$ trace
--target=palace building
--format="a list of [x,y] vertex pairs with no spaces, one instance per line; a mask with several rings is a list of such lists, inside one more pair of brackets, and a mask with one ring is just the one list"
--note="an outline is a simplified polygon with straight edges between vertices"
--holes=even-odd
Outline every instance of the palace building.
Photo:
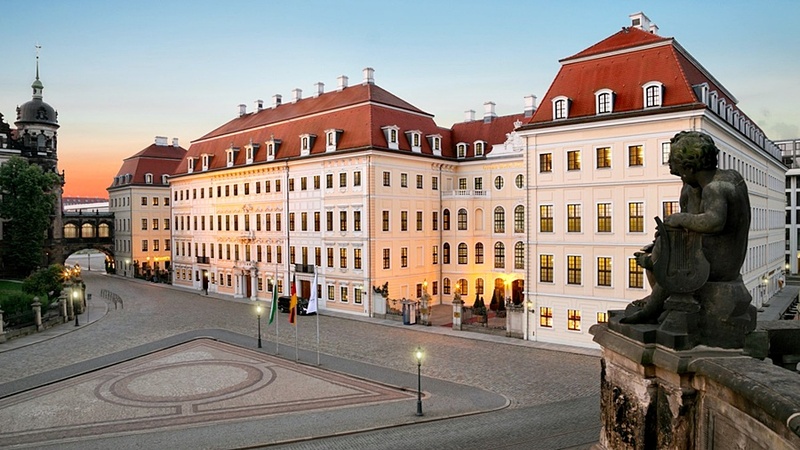
[[373,68],[364,69],[361,83],[350,85],[344,75],[330,92],[317,82],[309,96],[295,88],[289,101],[276,94],[269,105],[258,99],[252,112],[240,104],[238,116],[194,141],[169,179],[172,205],[172,264],[174,285],[240,298],[269,299],[274,288],[286,295],[293,278],[302,297],[309,297],[314,272],[318,273],[320,309],[369,316],[377,313],[381,291],[393,299],[419,299],[426,288],[434,304],[450,304],[458,292],[469,306],[476,297],[499,298],[523,306],[526,312],[525,339],[593,348],[589,326],[607,320],[607,310],[620,309],[651,292],[644,272],[636,265],[632,254],[653,240],[656,215],[663,218],[679,210],[680,179],[669,173],[669,141],[679,131],[696,130],[709,134],[720,148],[719,167],[739,170],[749,185],[752,218],[749,249],[742,275],[758,307],[780,288],[784,263],[784,167],[778,147],[737,106],[737,99],[673,38],[661,37],[644,13],[631,14],[631,25],[561,62],[562,66],[537,109],[535,96],[526,97],[522,113],[498,117],[494,103],[486,102],[482,118],[467,110],[465,121],[446,129],[436,124],[433,116],[375,84]]
[[719,168],[738,170],[748,183],[752,216],[748,253],[741,273],[757,308],[782,286],[784,259],[784,182],[786,170],[779,149],[737,105],[737,99],[674,39],[658,36],[657,29],[643,13],[631,14],[631,25],[585,50],[561,60],[561,68],[532,118],[516,131],[525,143],[529,235],[527,241],[526,302],[536,319],[528,337],[540,341],[592,346],[589,326],[607,320],[607,310],[624,308],[629,303],[650,293],[645,275],[632,254],[653,240],[657,215],[662,218],[679,211],[680,178],[670,174],[668,163],[670,139],[679,131],[700,131],[711,136],[719,149]]

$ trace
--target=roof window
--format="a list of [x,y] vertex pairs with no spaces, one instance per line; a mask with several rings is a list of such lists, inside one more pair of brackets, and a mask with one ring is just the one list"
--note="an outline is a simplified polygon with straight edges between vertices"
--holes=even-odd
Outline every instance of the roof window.
[[662,83],[657,81],[652,81],[647,83],[642,86],[644,98],[644,108],[648,108],[661,107],[662,105],[664,88]]
[[399,127],[396,125],[386,126],[382,127],[387,141],[387,145],[389,149],[399,150],[399,138],[398,140]]
[[553,119],[556,120],[567,119],[569,116],[569,107],[571,102],[569,98],[564,96],[559,96],[552,99],[553,108]]
[[596,114],[608,114],[613,112],[614,103],[615,97],[615,93],[609,89],[605,88],[597,91],[595,93]]

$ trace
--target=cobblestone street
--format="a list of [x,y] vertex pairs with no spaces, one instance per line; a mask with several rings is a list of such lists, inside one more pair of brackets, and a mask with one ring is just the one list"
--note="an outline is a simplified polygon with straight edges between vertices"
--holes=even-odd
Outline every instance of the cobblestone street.
[[[450,336],[419,326],[389,325],[368,319],[354,319],[321,315],[320,320],[320,353],[415,375],[417,367],[412,354],[417,345],[425,350],[423,376],[479,388],[504,396],[510,401],[510,408],[520,408],[533,411],[537,405],[569,404],[574,401],[584,409],[588,398],[597,398],[599,390],[599,358],[591,354],[560,352],[538,348],[532,344],[509,338],[478,339],[476,335]],[[50,340],[0,353],[0,385],[74,364],[129,349],[182,333],[208,329],[221,329],[252,337],[252,347],[256,346],[257,322],[254,306],[250,302],[225,300],[162,285],[130,280],[94,273],[86,273],[87,292],[93,294],[92,314],[102,309],[101,289],[109,289],[123,298],[124,306],[116,309],[109,303],[107,315],[97,321]],[[306,351],[316,351],[315,316],[300,316],[298,327],[299,348]],[[288,323],[286,314],[278,314],[282,357],[293,360],[294,330]],[[267,326],[267,312],[262,314],[262,331],[264,350],[275,352],[275,324]]]

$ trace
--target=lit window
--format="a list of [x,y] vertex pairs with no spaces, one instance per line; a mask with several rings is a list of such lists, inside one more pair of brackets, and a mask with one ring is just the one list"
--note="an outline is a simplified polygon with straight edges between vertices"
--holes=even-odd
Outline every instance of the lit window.
[[484,245],[480,242],[475,244],[475,264],[483,264],[484,262]]
[[406,173],[401,173],[401,187],[406,188],[408,187],[408,174]]
[[442,226],[443,230],[447,231],[450,230],[450,213],[449,209],[445,209],[442,214],[443,218],[443,222]]
[[523,205],[519,205],[515,207],[514,214],[514,233],[525,233],[525,209]]
[[383,212],[382,210],[382,231],[389,231],[389,226],[390,222],[389,217],[389,212],[388,210],[384,210]]
[[494,247],[494,253],[495,251],[494,260],[494,268],[498,269],[501,268],[505,268],[505,245],[501,242],[497,242]]
[[539,282],[545,282],[552,283],[554,279],[554,255],[540,255],[540,271]]
[[582,278],[581,273],[582,267],[581,260],[582,260],[581,256],[571,255],[567,257],[568,268],[567,279],[567,284],[578,285],[582,283]]
[[552,153],[544,153],[539,155],[540,169],[540,173],[552,172]]
[[524,242],[516,242],[514,249],[514,269],[521,270],[525,269],[525,259]]
[[553,205],[540,205],[540,232],[553,232]]
[[340,289],[340,301],[344,303],[348,303],[348,287],[346,286],[341,286]]
[[597,203],[597,231],[604,233],[611,232],[612,220],[611,211],[612,213],[611,203]]
[[383,178],[383,186],[387,187],[391,186],[390,179],[390,172],[386,171],[384,171],[382,176]]
[[597,323],[607,323],[608,321],[608,316],[607,312],[598,312],[597,315]]
[[467,230],[468,225],[467,214],[467,210],[462,208],[458,210],[457,217],[458,225],[458,230]]
[[475,156],[483,156],[484,152],[484,148],[485,144],[481,141],[477,141],[474,145],[475,145]]
[[458,264],[467,264],[468,262],[468,247],[466,243],[460,243],[457,250]]
[[423,231],[423,212],[421,211],[417,211],[416,214],[416,230],[419,231]]
[[665,218],[680,211],[679,202],[675,201],[665,201],[662,205],[662,218],[666,219]]
[[449,243],[444,243],[442,247],[442,260],[443,264],[450,264],[450,247]]
[[516,187],[520,189],[524,188],[524,175],[520,174],[518,174],[515,178],[515,183]]
[[495,187],[497,190],[501,190],[503,188],[504,184],[504,180],[502,176],[497,176],[494,181]]
[[611,147],[600,147],[596,149],[597,161],[597,168],[611,168]]
[[628,263],[628,272],[629,270],[628,279],[628,288],[638,288],[640,289],[644,287],[644,283],[643,268],[639,266],[635,258],[629,258]]
[[457,158],[462,159],[466,157],[467,148],[467,144],[463,143],[459,143],[457,146]]
[[597,257],[597,286],[611,286],[611,257]]
[[547,328],[552,328],[553,324],[553,312],[551,307],[540,307],[540,326]]
[[634,145],[628,147],[629,166],[642,166],[643,164],[644,154],[643,145]]
[[347,185],[347,173],[343,172],[341,172],[340,175],[340,179],[339,183],[340,187],[346,187]]
[[401,211],[401,231],[408,231],[408,211]]
[[567,170],[572,171],[581,169],[581,161],[580,156],[581,152],[579,150],[567,151]]
[[505,216],[503,207],[497,206],[494,211],[494,233],[505,233]]
[[567,204],[567,216],[568,232],[581,232],[581,204]]
[[576,331],[580,331],[581,327],[581,314],[580,310],[575,310],[569,309],[567,315],[568,323],[568,327],[567,325],[568,330]]
[[671,143],[669,141],[667,142],[662,142],[661,145],[661,161],[662,165],[668,165],[671,147]]
[[644,232],[644,204],[641,202],[629,202],[629,232]]

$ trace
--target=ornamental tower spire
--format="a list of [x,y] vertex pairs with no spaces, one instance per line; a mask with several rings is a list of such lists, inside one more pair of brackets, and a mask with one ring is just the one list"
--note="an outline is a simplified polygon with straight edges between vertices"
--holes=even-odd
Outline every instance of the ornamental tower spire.
[[36,51],[36,76],[34,81],[31,86],[33,89],[33,99],[42,99],[43,84],[41,82],[39,78],[39,52],[41,48],[41,45],[37,44],[35,45]]

